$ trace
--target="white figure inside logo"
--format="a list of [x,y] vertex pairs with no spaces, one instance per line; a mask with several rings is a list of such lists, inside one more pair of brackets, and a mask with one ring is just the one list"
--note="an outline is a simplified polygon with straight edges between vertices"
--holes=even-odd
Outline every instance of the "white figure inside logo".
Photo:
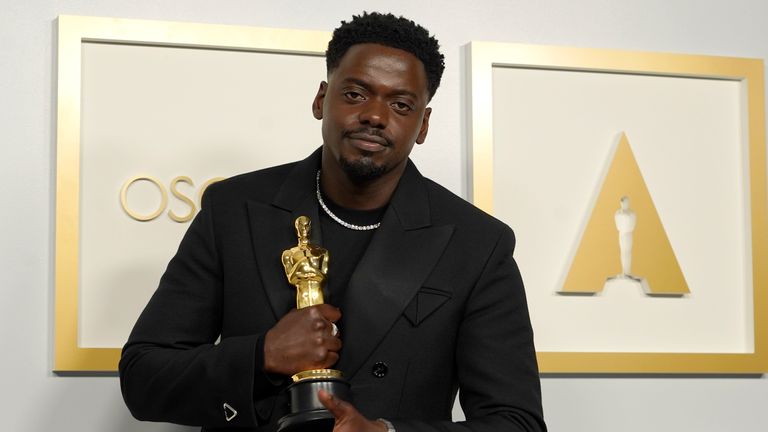
[[630,208],[630,200],[628,196],[623,196],[620,200],[621,207],[616,212],[614,217],[615,223],[619,236],[619,245],[622,270],[621,274],[617,275],[615,278],[629,279],[640,282],[641,279],[633,276],[631,271],[633,239],[633,235],[637,222],[637,215]]

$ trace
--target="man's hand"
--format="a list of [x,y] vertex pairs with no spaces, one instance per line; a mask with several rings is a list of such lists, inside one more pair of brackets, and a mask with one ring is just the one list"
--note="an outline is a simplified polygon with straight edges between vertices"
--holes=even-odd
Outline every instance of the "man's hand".
[[341,313],[339,309],[329,304],[322,304],[297,310],[293,309],[287,314],[271,329],[266,333],[264,343],[264,371],[289,376],[301,371],[316,369],[329,368],[337,362],[339,357],[338,353],[342,345],[338,335],[333,335],[333,323],[340,319]]
[[335,417],[335,423],[333,432],[387,432],[387,427],[381,421],[373,421],[366,418],[349,403],[338,398],[323,390],[319,390],[318,397],[320,401]]

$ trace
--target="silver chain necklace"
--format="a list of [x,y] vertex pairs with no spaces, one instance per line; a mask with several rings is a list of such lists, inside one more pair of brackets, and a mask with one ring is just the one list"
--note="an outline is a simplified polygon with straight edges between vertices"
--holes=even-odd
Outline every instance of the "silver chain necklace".
[[327,206],[322,197],[320,186],[320,177],[321,171],[318,169],[316,177],[316,193],[318,201],[321,207],[328,216],[341,225],[346,228],[353,230],[362,231],[366,231],[376,229],[381,225],[381,222],[369,225],[357,225],[349,223],[343,220],[333,213]]

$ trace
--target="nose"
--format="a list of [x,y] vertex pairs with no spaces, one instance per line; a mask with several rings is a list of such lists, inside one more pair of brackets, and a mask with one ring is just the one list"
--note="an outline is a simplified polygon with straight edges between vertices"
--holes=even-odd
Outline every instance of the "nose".
[[359,120],[361,124],[365,124],[377,128],[386,128],[389,114],[389,107],[385,101],[380,101],[375,99],[371,99],[363,106],[359,116]]

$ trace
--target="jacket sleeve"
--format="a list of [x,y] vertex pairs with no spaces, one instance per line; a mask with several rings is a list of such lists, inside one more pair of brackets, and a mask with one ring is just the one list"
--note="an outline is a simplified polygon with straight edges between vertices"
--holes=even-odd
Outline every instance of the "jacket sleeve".
[[232,427],[253,426],[262,422],[257,410],[260,399],[267,400],[277,389],[263,371],[263,335],[257,334],[226,338],[217,342],[221,331],[222,313],[222,280],[220,260],[217,251],[210,194],[206,192],[201,210],[190,226],[161,280],[158,288],[139,318],[123,350],[119,366],[120,380],[123,397],[130,411],[136,419],[213,427],[228,426]]
[[391,419],[398,432],[472,431],[479,432],[513,431],[518,432],[546,432],[542,409],[540,384],[530,321],[522,279],[517,265],[512,255],[515,242],[514,235],[510,229],[505,227],[468,300],[459,332],[455,358],[459,384],[459,399],[467,421],[455,423],[445,422],[427,422]]

